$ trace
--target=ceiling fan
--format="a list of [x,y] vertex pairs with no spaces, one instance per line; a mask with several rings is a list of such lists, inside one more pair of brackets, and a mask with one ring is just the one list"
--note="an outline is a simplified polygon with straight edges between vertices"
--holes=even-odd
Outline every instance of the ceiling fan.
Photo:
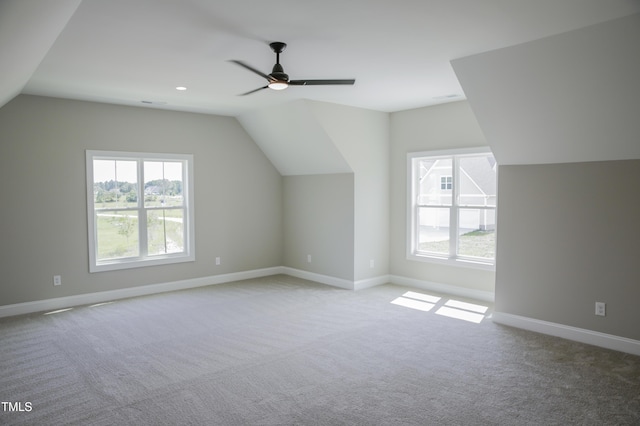
[[266,74],[239,60],[230,60],[235,63],[255,73],[269,81],[267,85],[239,95],[244,96],[268,88],[275,90],[281,90],[285,89],[289,86],[333,85],[353,85],[356,79],[306,80],[289,80],[289,76],[285,73],[283,68],[279,61],[280,54],[283,52],[287,45],[282,42],[272,42],[269,45],[276,54],[276,62],[270,74]]

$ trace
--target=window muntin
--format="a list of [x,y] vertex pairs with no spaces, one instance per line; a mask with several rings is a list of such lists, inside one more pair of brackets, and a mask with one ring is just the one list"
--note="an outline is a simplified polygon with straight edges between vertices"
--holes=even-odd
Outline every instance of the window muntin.
[[97,151],[87,151],[87,173],[90,271],[93,272],[195,260],[193,222],[192,156],[180,154],[155,154]]
[[457,264],[461,261],[468,265],[492,267],[495,262],[495,243],[497,192],[497,167],[494,157],[488,149],[473,149],[442,152],[413,153],[408,155],[409,188],[408,243],[407,254],[410,259],[453,262]]

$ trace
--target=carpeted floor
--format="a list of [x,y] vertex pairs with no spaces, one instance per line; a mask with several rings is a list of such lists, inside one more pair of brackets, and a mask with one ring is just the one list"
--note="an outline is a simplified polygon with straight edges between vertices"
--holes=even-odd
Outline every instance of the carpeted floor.
[[[460,299],[388,284],[354,293],[282,275],[81,307],[61,312],[0,319],[0,425],[415,425],[640,425],[640,357],[497,325],[490,320],[491,307],[484,303],[459,304]],[[29,404],[31,411],[8,411],[6,402]]]

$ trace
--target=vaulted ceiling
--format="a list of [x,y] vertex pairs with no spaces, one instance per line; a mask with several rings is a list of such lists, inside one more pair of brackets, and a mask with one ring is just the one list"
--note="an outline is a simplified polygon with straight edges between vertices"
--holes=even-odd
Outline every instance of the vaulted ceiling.
[[[3,0],[0,4],[0,62],[2,66],[0,84],[0,107],[20,93],[235,116],[300,99],[317,100],[388,112],[425,106],[466,98],[450,62],[455,59],[514,45],[640,12],[640,3],[635,0],[336,0],[311,1],[289,0],[180,0]],[[234,59],[244,61],[266,73],[270,73],[276,57],[267,45],[272,41],[284,41],[289,45],[281,56],[281,62],[292,79],[356,78],[355,86],[290,87],[283,91],[264,90],[248,96],[237,95],[265,85],[264,79],[228,61]],[[187,90],[177,91],[176,86],[185,86]]]

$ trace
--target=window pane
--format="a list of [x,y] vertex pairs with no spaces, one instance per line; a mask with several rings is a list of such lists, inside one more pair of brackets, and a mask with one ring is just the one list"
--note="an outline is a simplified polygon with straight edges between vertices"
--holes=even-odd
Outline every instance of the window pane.
[[160,207],[183,206],[184,201],[183,192],[183,162],[145,161],[144,166],[145,186],[144,184],[145,203],[145,207]]
[[482,154],[484,155],[465,157],[460,158],[459,183],[459,205],[492,206],[496,206],[496,162],[493,155]]
[[138,214],[134,211],[115,211],[115,212],[96,213],[97,233],[97,260],[104,260],[139,256]]
[[94,160],[93,164],[94,178],[94,203],[96,209],[108,209],[128,207],[137,207],[137,165],[136,161],[122,160]]
[[441,176],[441,182],[440,189],[443,190],[447,189],[450,190],[452,189],[452,176]]
[[184,213],[182,209],[156,209],[147,211],[147,223],[148,245],[149,255],[157,255],[173,253],[180,253],[184,252],[184,224],[183,226]]
[[491,259],[495,259],[495,209],[459,209],[458,248],[458,255],[484,258]]
[[424,207],[419,209],[419,217],[418,224],[419,230],[417,251],[422,252],[433,252],[448,255],[449,251],[449,246],[450,208],[428,208]]
[[418,159],[415,165],[418,167],[418,199],[417,201],[419,205],[451,205],[452,201],[451,179],[452,173],[452,160],[449,158],[445,159]]

